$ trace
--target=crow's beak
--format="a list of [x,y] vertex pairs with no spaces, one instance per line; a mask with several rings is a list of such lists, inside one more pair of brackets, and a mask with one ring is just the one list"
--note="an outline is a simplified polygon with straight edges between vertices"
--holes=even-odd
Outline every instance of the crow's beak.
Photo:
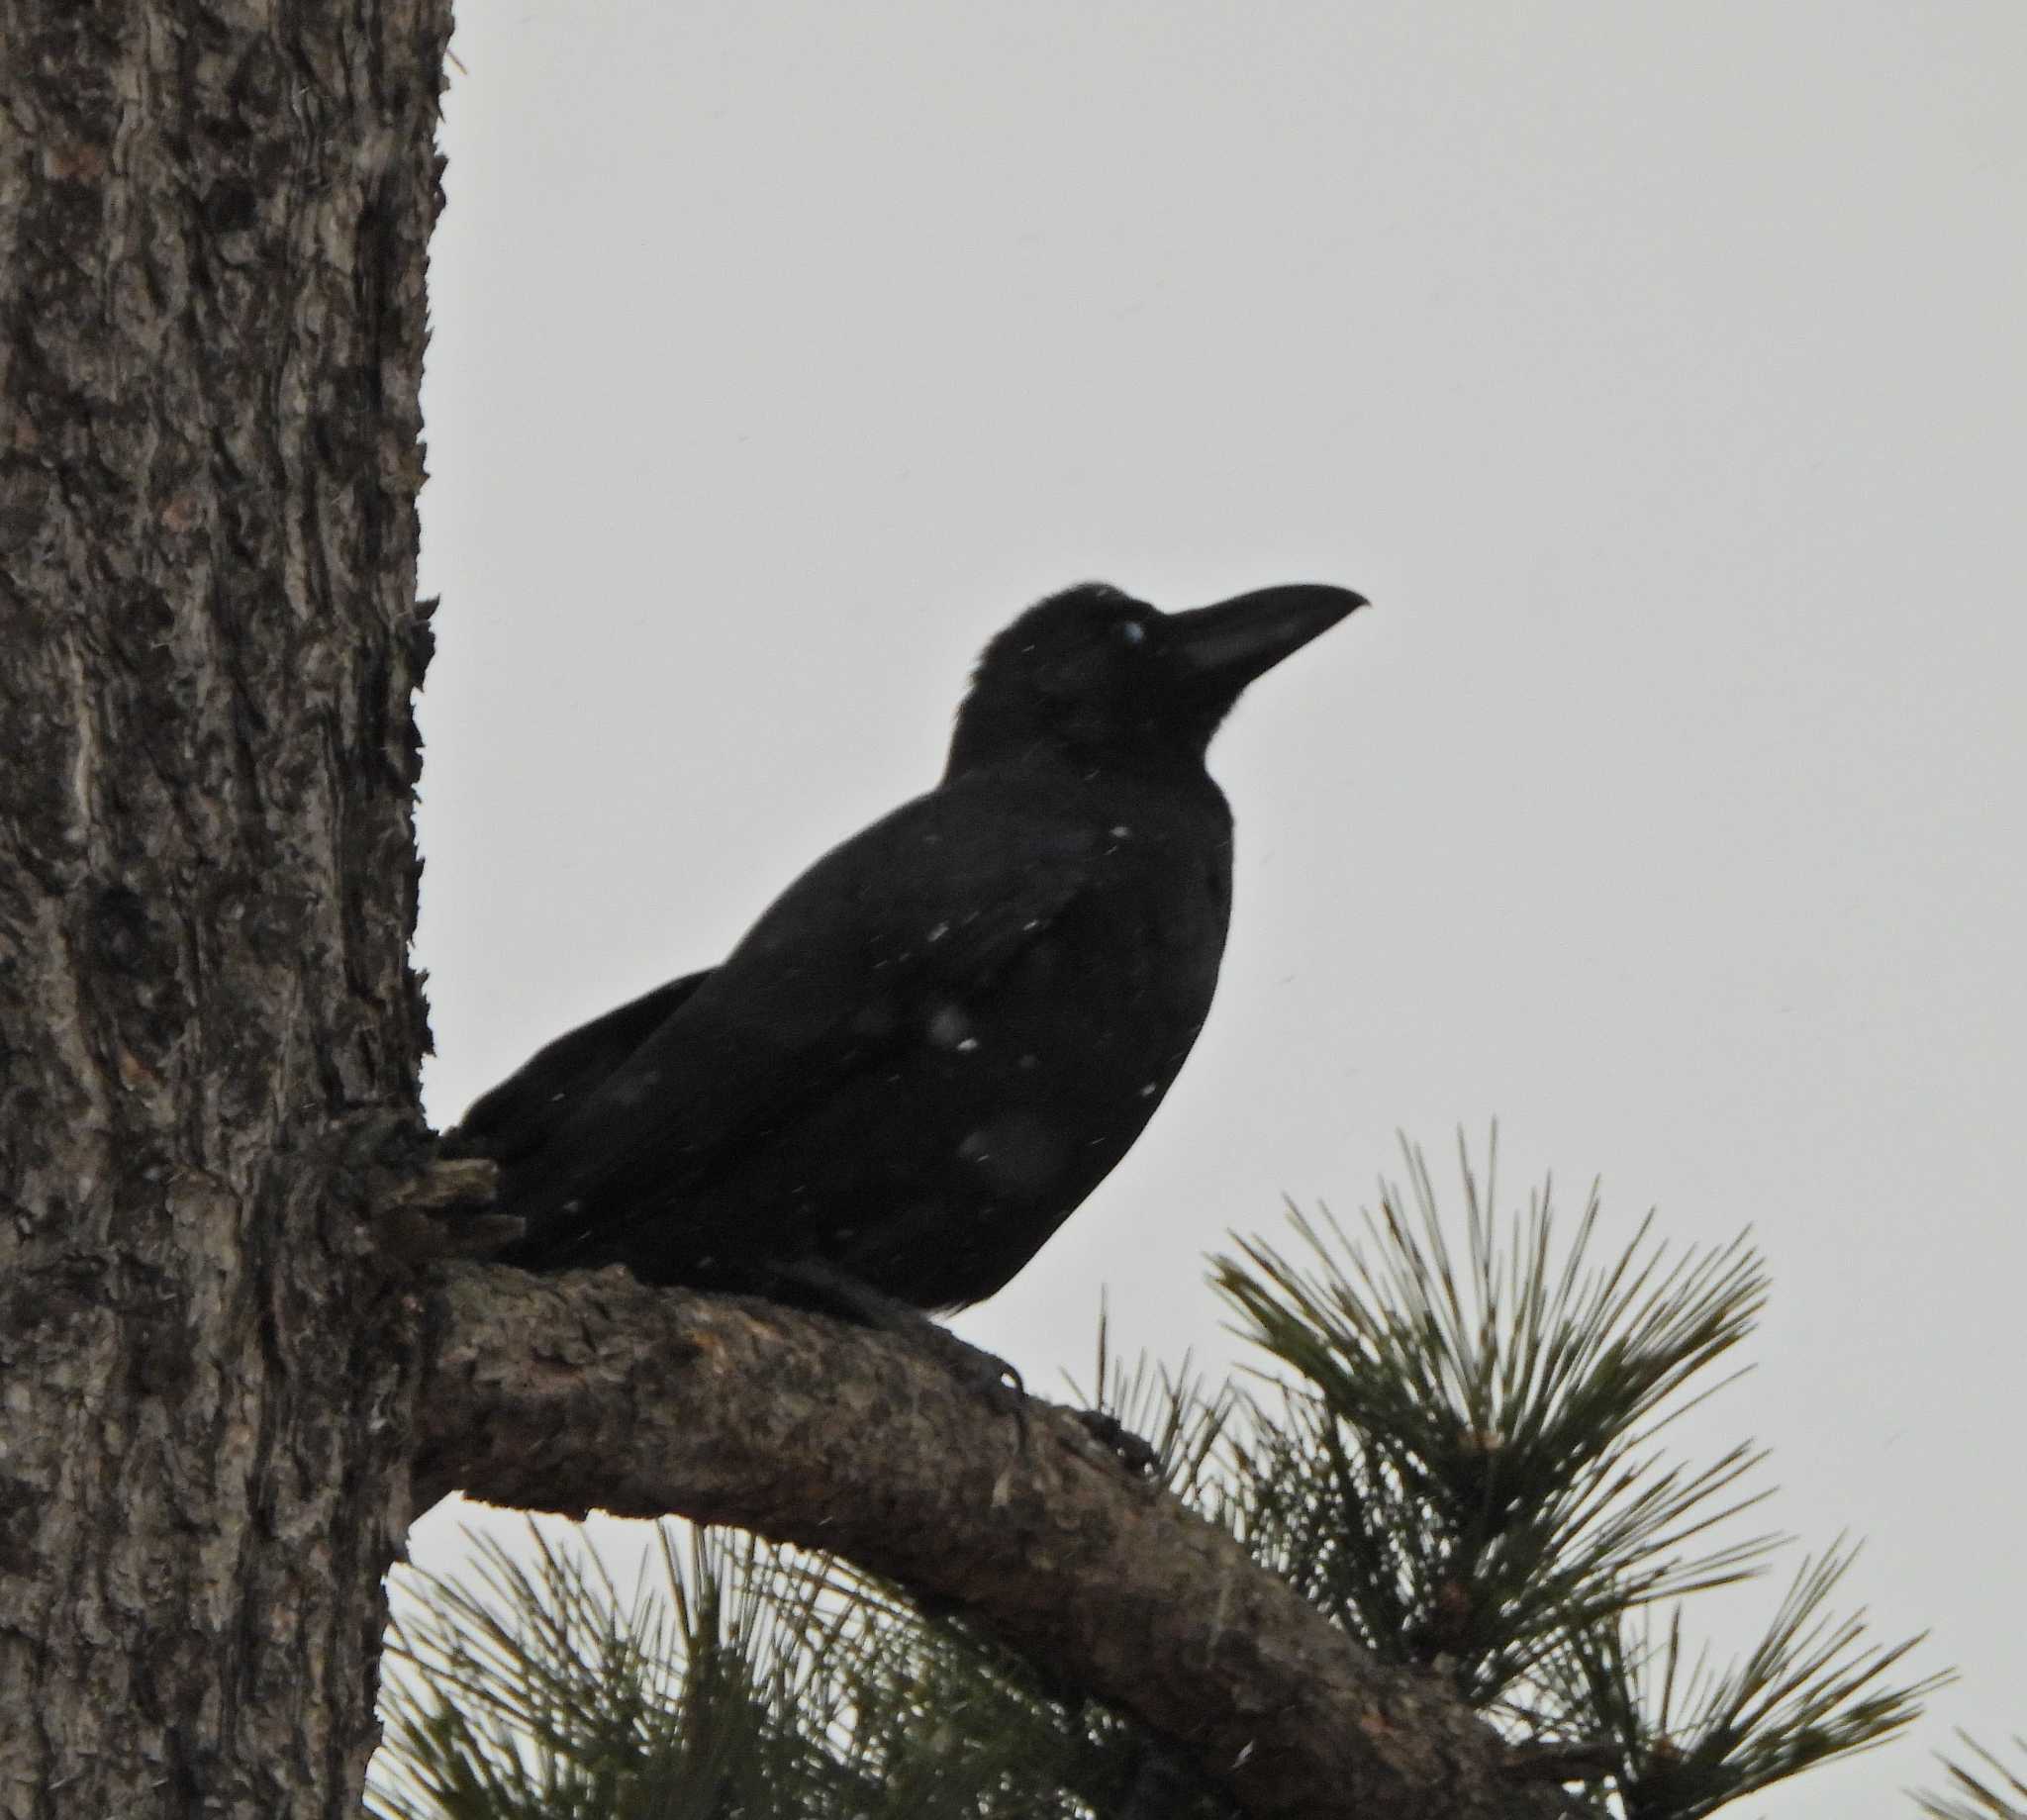
[[1208,607],[1172,615],[1164,635],[1189,675],[1209,694],[1230,702],[1252,681],[1368,602],[1350,590],[1317,584],[1296,584],[1254,591]]

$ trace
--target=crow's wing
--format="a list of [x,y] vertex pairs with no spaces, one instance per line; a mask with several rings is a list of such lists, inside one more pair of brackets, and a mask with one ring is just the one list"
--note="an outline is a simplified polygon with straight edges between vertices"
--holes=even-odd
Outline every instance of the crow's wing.
[[1106,844],[1101,827],[1070,818],[1042,793],[999,778],[956,781],[910,803],[820,859],[778,899],[722,966],[709,974],[508,1180],[502,1208],[526,1219],[528,1236],[510,1255],[524,1264],[560,1262],[602,1231],[648,1216],[707,1178],[714,1164],[766,1137],[860,1071],[892,1066],[897,1052],[925,1041],[939,1006],[980,997],[1091,884]]
[[523,1161],[538,1151],[649,1035],[709,977],[709,969],[674,980],[561,1036],[541,1048],[516,1072],[477,1100],[456,1126],[442,1134],[441,1148],[444,1155],[486,1157],[506,1165]]

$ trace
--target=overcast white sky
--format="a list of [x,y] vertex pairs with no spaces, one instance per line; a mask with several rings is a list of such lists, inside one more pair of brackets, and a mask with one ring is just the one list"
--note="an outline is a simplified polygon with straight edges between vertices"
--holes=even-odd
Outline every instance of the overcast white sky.
[[[720,954],[808,858],[931,781],[976,647],[1029,599],[1092,576],[1175,608],[1283,579],[1335,580],[1376,602],[1256,689],[1213,754],[1239,821],[1238,902],[1216,1012],[1141,1145],[1011,1290],[959,1324],[1045,1387],[1089,1362],[1101,1289],[1128,1346],[1233,1358],[1202,1262],[1229,1228],[1277,1229],[1282,1196],[1355,1212],[1406,1129],[1454,1193],[1453,1130],[1500,1120],[1508,1200],[1551,1166],[1573,1204],[1601,1173],[1612,1240],[1655,1204],[1667,1235],[1709,1244],[1752,1225],[1776,1278],[1751,1376],[1685,1439],[1772,1445],[1781,1525],[1819,1545],[1846,1528],[1870,1542],[1848,1590],[1889,1634],[1934,1627],[1926,1663],[1964,1671],[1915,1741],[1748,1807],[1783,1817],[1892,1811],[1958,1723],[1996,1743],[2027,1726],[2022,1184],[2027,1182],[2027,733],[2022,525],[2027,469],[2027,5],[1987,4],[512,4],[465,5],[445,116],[449,208],[434,245],[424,562],[442,640],[425,699],[423,937],[439,1053],[428,1089],[439,1122],[558,1029]],[[422,1560],[450,1559],[454,1521],[418,1531]]]

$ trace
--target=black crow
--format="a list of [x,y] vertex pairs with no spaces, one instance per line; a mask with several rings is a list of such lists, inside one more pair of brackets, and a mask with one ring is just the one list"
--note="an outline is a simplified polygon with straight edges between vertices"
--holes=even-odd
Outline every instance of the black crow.
[[1089,583],[1040,602],[990,642],[961,705],[942,781],[821,857],[778,898],[720,967],[677,980],[556,1040],[475,1103],[444,1147],[501,1164],[499,1210],[524,1222],[506,1261],[544,1271],[622,1263],[646,1280],[854,1308],[957,1309],[1002,1289],[1125,1154],[1175,1079],[1209,1009],[1225,937],[1231,878],[1231,815],[1204,761],[1212,733],[1247,684],[1364,603],[1356,593],[1315,584],[1271,588],[1199,610],[1167,615],[1109,586]]

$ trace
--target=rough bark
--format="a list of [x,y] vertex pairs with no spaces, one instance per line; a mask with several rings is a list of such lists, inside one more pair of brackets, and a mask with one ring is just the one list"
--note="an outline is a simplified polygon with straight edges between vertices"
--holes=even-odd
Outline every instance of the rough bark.
[[964,1609],[1067,1681],[1116,1703],[1186,1751],[1257,1820],[1545,1815],[1563,1810],[1553,1792],[1515,1786],[1513,1761],[1493,1733],[1433,1680],[1382,1667],[1218,1530],[1123,1473],[1062,1411],[1034,1417],[1023,1447],[1013,1420],[905,1342],[763,1304],[645,1289],[618,1270],[551,1280],[457,1264],[440,1271],[432,1299],[429,1377],[421,1402],[415,1488],[426,1499],[458,1487],[497,1503],[581,1514],[589,1503],[631,1516],[675,1512],[837,1554]]
[[446,0],[0,0],[0,1815],[353,1815],[370,1745],[383,1575],[407,1512],[406,1398],[416,1372],[413,1311],[365,1243],[344,1154],[362,1112],[413,1120],[425,1015],[405,961],[415,903],[410,698],[427,636],[414,596],[426,239],[436,208],[434,135]]

